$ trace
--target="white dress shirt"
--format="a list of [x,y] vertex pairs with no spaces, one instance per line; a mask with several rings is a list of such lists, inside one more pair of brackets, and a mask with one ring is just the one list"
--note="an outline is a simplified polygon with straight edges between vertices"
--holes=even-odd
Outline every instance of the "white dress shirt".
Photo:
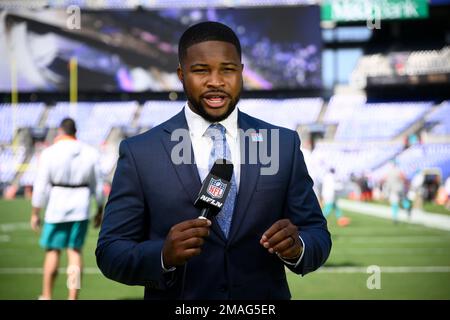
[[[100,175],[99,163],[99,154],[94,148],[74,139],[62,139],[43,151],[40,157],[37,175],[34,183],[32,201],[33,207],[44,208],[46,205],[45,218],[45,222],[50,223],[57,223],[75,221],[81,221],[89,219],[90,199],[90,195],[94,194],[99,205],[102,205],[103,199],[102,191],[103,186]],[[74,187],[53,186],[54,184],[76,186],[85,185],[87,186],[72,188]]]
[[[185,115],[189,130],[195,159],[200,179],[203,182],[209,172],[209,159],[213,144],[212,139],[204,133],[212,123],[192,111],[186,102],[184,109]],[[238,127],[238,108],[236,107],[230,115],[225,119],[219,122],[221,124],[225,127],[226,131],[225,135],[229,146],[234,167],[233,172],[235,176],[238,191],[239,193],[240,177],[240,164],[241,166],[240,141]],[[305,246],[303,239],[299,236],[300,241],[302,242],[303,248],[301,255],[297,261],[293,263],[286,260],[280,257],[285,263],[296,267],[301,261],[303,257]],[[165,272],[174,271],[174,267],[168,269],[164,266],[161,253],[161,264]]]
[[[209,172],[209,167],[208,169],[210,155],[213,145],[212,139],[205,132],[212,123],[206,120],[191,110],[186,103],[184,110],[185,110],[185,115],[189,130],[196,164],[201,182],[205,179]],[[235,108],[231,114],[225,119],[219,122],[221,124],[225,127],[226,131],[225,136],[230,149],[232,159],[230,159],[234,165],[233,172],[235,176],[237,186],[237,190],[239,190],[240,177],[240,166],[241,162],[240,155],[240,142],[238,133],[237,108]]]

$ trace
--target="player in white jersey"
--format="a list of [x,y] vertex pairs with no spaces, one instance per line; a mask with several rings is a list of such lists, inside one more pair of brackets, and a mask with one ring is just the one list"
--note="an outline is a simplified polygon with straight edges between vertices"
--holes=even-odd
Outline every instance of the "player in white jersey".
[[99,226],[102,218],[103,208],[103,185],[99,168],[99,154],[94,148],[77,140],[75,122],[69,118],[65,118],[61,123],[55,143],[43,151],[40,157],[37,175],[33,186],[31,226],[34,231],[39,232],[41,223],[40,214],[41,209],[45,207],[45,215],[40,244],[46,251],[44,264],[43,289],[40,299],[52,299],[52,291],[58,268],[61,250],[66,249],[68,257],[68,286],[69,292],[68,299],[77,299],[80,285],[82,266],[82,257],[81,252],[86,236],[90,212],[90,196],[95,195],[97,206],[97,213],[94,219],[95,228]]

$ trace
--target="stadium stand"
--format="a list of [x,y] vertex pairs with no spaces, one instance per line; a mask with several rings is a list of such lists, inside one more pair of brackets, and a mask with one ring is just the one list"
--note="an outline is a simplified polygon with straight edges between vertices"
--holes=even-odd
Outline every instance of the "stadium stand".
[[[335,135],[316,144],[311,157],[323,171],[333,166],[341,177],[348,177],[351,173],[358,175],[375,170],[374,178],[380,175],[384,164],[394,157],[398,157],[401,167],[410,175],[420,166],[436,166],[441,168],[444,176],[448,175],[449,144],[426,143],[404,150],[403,133],[412,126],[423,125],[423,129],[430,128],[433,135],[450,135],[450,105],[448,100],[434,106],[431,102],[415,102],[367,103],[365,95],[353,94],[349,95],[339,94],[330,98],[328,104],[321,98],[259,99],[242,99],[239,106],[242,111],[280,126],[296,130],[300,127],[322,123],[326,126],[337,127]],[[79,138],[99,148],[103,156],[101,165],[103,174],[107,177],[113,171],[117,155],[117,146],[127,128],[138,128],[137,133],[156,126],[179,112],[185,103],[181,101],[163,101],[153,100],[145,102],[141,107],[136,101],[122,102],[81,102],[76,105],[61,102],[53,106],[46,106],[42,103],[36,104],[19,104],[16,110],[16,128],[43,127],[54,130],[64,117],[71,116],[77,121],[79,129]],[[10,184],[16,177],[22,186],[31,185],[34,178],[39,150],[31,145],[22,145],[15,154],[10,146],[14,137],[12,130],[13,123],[12,119],[13,109],[10,104],[2,104],[0,110],[2,122],[8,124],[0,126],[0,134],[4,147],[1,154],[1,182]],[[122,132],[109,141],[108,137],[113,129]],[[46,144],[50,143],[53,136],[49,132]],[[427,162],[421,161],[424,153],[427,153]],[[24,161],[26,166],[20,166]]]
[[78,125],[79,139],[84,141],[93,145],[98,145],[105,141],[113,127],[118,127],[122,125],[129,125],[134,118],[138,106],[138,102],[111,102],[107,103],[80,103],[75,106],[71,106],[67,103],[58,103],[54,108],[50,110],[47,121],[47,127],[56,128],[62,119],[69,116],[75,119]]
[[353,174],[358,176],[371,171],[384,163],[393,157],[401,151],[403,147],[401,143],[381,142],[383,143],[371,143],[367,142],[361,143],[348,143],[344,144],[335,142],[329,143],[319,142],[312,153],[313,159],[320,169],[320,176],[324,175],[330,168],[334,168],[340,179],[345,180]]
[[370,103],[354,108],[352,114],[340,123],[336,133],[336,140],[357,140],[362,141],[366,140],[387,139],[391,139],[398,135],[415,122],[425,115],[432,105],[430,102],[406,103]]
[[323,104],[323,100],[320,98],[299,98],[295,99],[283,99],[279,100],[269,99],[250,99],[242,100],[239,105],[240,110],[258,118],[276,125],[294,130],[296,130],[299,125],[315,123],[317,120]]
[[36,174],[38,162],[38,155],[34,153],[28,164],[25,170],[23,175],[20,178],[20,185],[23,186],[29,186],[33,185],[33,184]]
[[338,124],[348,118],[351,117],[355,109],[362,107],[366,101],[366,95],[347,95],[339,94],[331,97],[323,120],[325,123],[332,124]]
[[439,50],[426,50],[407,52],[391,52],[387,54],[378,53],[361,57],[351,75],[351,82],[354,86],[362,88],[366,86],[367,82],[367,78],[374,77],[414,76],[440,74],[450,73],[450,47],[446,46]]
[[426,121],[427,125],[432,126],[431,133],[435,135],[450,135],[450,101],[444,101],[440,106],[435,109],[427,116]]
[[44,103],[21,103],[14,106],[14,107],[9,104],[0,104],[0,143],[7,144],[11,144],[13,137],[14,128],[22,128],[33,127],[38,125],[45,107]]
[[19,147],[15,148],[11,147],[5,147],[0,149],[0,183],[6,183],[11,182],[14,178],[20,166],[25,159],[25,147]]
[[[405,174],[408,179],[411,179],[417,171],[426,168],[436,168],[440,170],[441,174],[441,178],[443,181],[450,176],[450,144],[439,144],[429,143],[431,144],[415,145],[399,154],[396,158],[398,165]],[[373,172],[373,176],[374,180],[379,180],[386,175],[385,174],[388,168],[388,164],[387,163]]]
[[167,120],[180,111],[184,104],[183,102],[161,101],[147,101],[143,106],[141,111],[139,120],[138,122],[141,127],[151,128],[158,125],[166,120]]

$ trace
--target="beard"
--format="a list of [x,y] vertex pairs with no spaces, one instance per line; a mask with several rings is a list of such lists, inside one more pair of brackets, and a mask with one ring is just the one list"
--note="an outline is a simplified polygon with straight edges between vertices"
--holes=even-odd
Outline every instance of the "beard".
[[[183,83],[184,92],[186,93],[188,102],[191,108],[196,113],[209,122],[219,122],[227,118],[234,110],[240,99],[242,89],[238,92],[237,96],[233,99],[233,98],[229,96],[229,102],[227,110],[224,114],[218,116],[212,115],[207,112],[200,99],[195,99],[188,91]],[[216,90],[219,92],[223,92],[224,91]]]

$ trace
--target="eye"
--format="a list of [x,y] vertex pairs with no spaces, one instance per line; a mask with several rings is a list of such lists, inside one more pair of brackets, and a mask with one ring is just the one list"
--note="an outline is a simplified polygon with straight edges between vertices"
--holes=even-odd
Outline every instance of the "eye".
[[207,71],[207,69],[195,69],[191,71],[194,73],[201,73],[199,74],[203,73],[206,73]]

